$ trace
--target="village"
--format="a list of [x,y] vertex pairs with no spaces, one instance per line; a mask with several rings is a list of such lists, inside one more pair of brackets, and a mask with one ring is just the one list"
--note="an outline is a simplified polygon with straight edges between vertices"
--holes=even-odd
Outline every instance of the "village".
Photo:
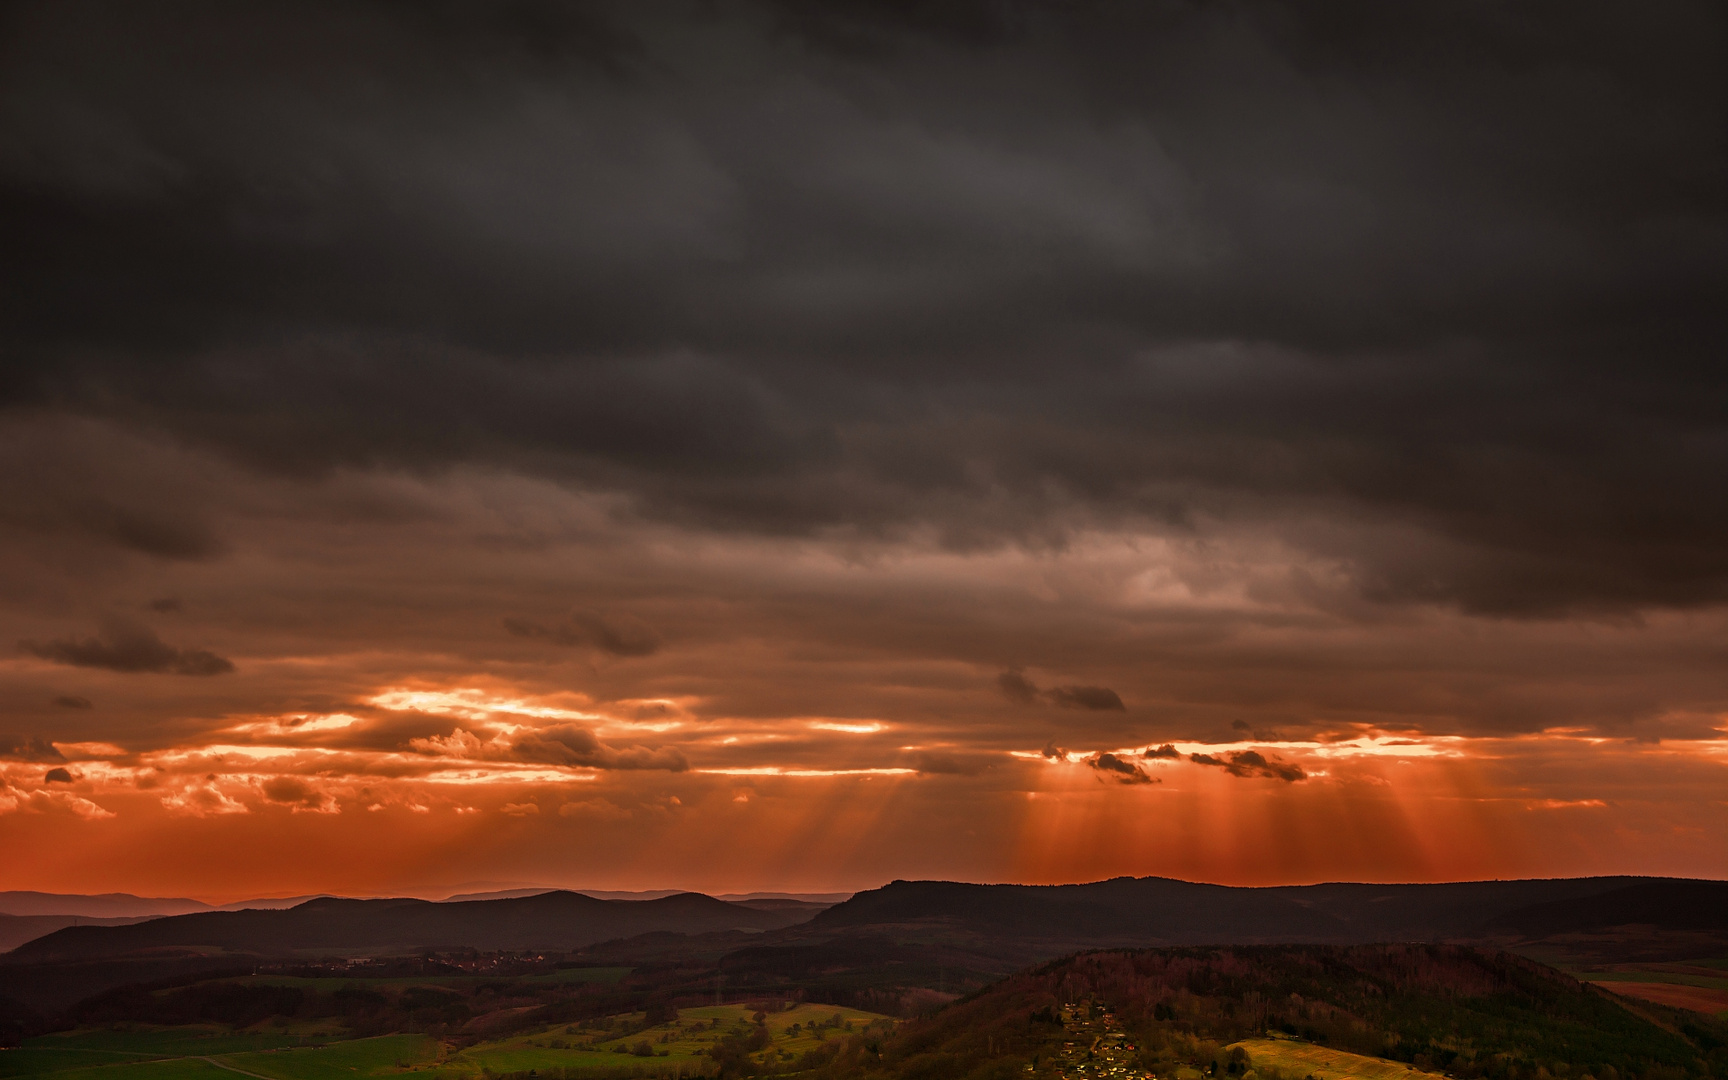
[[1054,1075],[1062,1080],[1081,1080],[1085,1078],[1125,1077],[1148,1077],[1152,1075],[1134,1066],[1136,1045],[1121,1027],[1115,1013],[1099,1002],[1085,1000],[1063,1006],[1060,1014],[1065,1034],[1061,1056]]

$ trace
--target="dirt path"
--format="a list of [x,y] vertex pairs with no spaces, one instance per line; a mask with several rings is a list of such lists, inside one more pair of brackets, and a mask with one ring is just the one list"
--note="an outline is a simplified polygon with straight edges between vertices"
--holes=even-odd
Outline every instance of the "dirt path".
[[198,1060],[202,1060],[217,1067],[260,1080],[278,1080],[278,1078],[268,1077],[242,1069],[210,1057],[199,1057]]

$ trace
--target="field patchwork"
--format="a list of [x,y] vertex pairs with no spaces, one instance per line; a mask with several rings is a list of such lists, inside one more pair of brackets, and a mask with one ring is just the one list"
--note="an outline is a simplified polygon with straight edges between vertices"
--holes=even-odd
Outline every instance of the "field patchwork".
[[1728,959],[1710,958],[1683,962],[1622,964],[1601,968],[1573,971],[1578,977],[1613,993],[1662,1005],[1718,1016],[1728,1016],[1728,969]]
[[1642,982],[1618,980],[1598,982],[1605,989],[1614,993],[1663,1005],[1713,1015],[1728,1017],[1728,990],[1671,982]]

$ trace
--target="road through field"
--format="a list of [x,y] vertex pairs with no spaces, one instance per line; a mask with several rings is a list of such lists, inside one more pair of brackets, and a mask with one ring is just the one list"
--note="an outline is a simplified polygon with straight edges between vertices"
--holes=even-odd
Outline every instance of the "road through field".
[[212,1057],[202,1057],[198,1059],[223,1069],[260,1080],[275,1080],[268,1077],[239,1068]]

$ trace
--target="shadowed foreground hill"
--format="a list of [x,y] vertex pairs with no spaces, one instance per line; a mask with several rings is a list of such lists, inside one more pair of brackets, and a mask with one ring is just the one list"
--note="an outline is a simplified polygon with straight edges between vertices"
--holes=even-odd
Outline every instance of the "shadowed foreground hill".
[[[854,1040],[816,1075],[826,1080],[961,1078],[996,1080],[1057,1076],[1064,1043],[1082,1048],[1102,1029],[1079,1031],[1062,1017],[1110,1014],[1135,1067],[1167,1077],[1183,1066],[1237,1075],[1254,1065],[1231,1053],[1230,1044],[1274,1032],[1349,1053],[1386,1058],[1456,1077],[1532,1080],[1553,1076],[1659,1080],[1728,1076],[1728,1025],[1693,1014],[1631,1007],[1598,989],[1511,953],[1457,946],[1412,944],[1375,946],[1265,946],[1088,952],[1010,977],[883,1041]],[[1273,1080],[1276,1074],[1263,1064],[1256,1075]]]
[[576,949],[603,941],[657,932],[693,934],[730,930],[766,931],[808,919],[809,908],[756,908],[689,892],[647,901],[603,900],[562,890],[523,898],[447,903],[410,899],[360,900],[321,898],[288,909],[196,913],[118,927],[71,926],[22,945],[5,958],[8,963],[22,964],[93,959],[150,952],[191,951],[277,956],[308,952],[320,954],[398,952],[430,948],[469,948],[483,950]]

